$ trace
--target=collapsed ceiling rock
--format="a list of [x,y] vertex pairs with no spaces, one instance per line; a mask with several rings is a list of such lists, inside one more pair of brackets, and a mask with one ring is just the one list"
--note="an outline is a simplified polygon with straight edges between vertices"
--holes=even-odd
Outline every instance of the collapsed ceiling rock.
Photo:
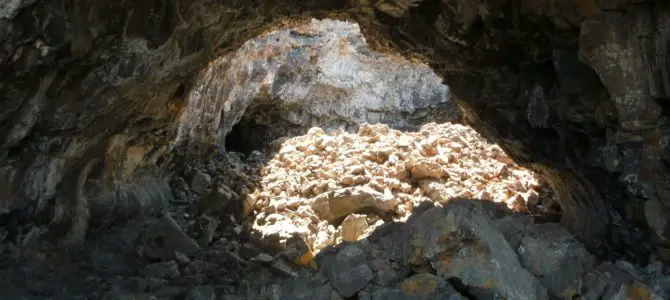
[[[288,30],[274,31],[248,41],[238,50],[211,63],[199,76],[189,96],[189,104],[182,118],[179,138],[193,140],[206,139],[208,135],[218,136],[221,143],[235,144],[254,139],[266,142],[284,136],[304,134],[311,127],[355,129],[362,123],[384,123],[394,128],[417,130],[422,124],[432,121],[446,122],[460,120],[460,109],[449,99],[448,88],[428,66],[409,62],[400,57],[381,54],[370,50],[357,24],[326,19],[312,21],[305,25]],[[243,132],[233,132],[225,142],[224,139],[234,128]],[[206,128],[209,132],[200,132],[197,128]]]
[[541,180],[533,173],[514,164],[498,146],[489,143],[473,130],[463,125],[447,123],[441,124],[430,123],[421,127],[419,132],[404,132],[391,129],[386,125],[362,123],[355,134],[337,130],[328,133],[320,128],[311,128],[305,135],[283,140],[276,154],[259,170],[259,186],[243,198],[252,222],[251,228],[259,238],[282,244],[291,237],[300,236],[314,253],[343,240],[352,241],[364,238],[385,222],[406,220],[422,202],[448,203],[453,197],[467,197],[504,203],[514,210],[539,214],[551,214],[551,191],[542,186]]

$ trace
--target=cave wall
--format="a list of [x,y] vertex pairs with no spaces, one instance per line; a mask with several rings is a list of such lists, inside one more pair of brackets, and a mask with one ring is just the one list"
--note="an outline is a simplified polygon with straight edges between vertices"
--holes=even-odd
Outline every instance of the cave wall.
[[[170,148],[195,74],[216,57],[236,49],[247,40],[267,30],[301,24],[313,17],[353,20],[360,24],[373,50],[394,51],[406,57],[424,59],[442,76],[474,127],[497,142],[516,160],[544,174],[557,192],[565,213],[563,224],[581,237],[595,251],[605,244],[616,245],[614,253],[651,236],[658,246],[668,245],[668,173],[666,167],[670,152],[666,106],[668,99],[668,4],[664,1],[626,0],[482,0],[415,0],[361,0],[301,1],[289,0],[235,1],[228,0],[83,2],[62,0],[0,2],[0,137],[0,213],[25,211],[37,218],[54,235],[70,237],[63,241],[82,240],[93,206],[104,212],[121,203],[138,202],[152,212],[154,200],[165,196],[160,169],[170,161]],[[141,178],[160,183],[143,186]]]

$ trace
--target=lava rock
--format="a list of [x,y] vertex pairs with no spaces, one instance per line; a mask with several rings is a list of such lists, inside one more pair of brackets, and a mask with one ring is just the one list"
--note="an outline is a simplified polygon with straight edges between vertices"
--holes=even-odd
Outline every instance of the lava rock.
[[168,215],[151,223],[142,236],[142,244],[141,253],[148,258],[154,259],[169,260],[175,259],[175,252],[178,251],[188,256],[192,256],[198,252],[200,248],[196,241],[189,237],[176,222],[176,221]]
[[549,299],[547,288],[531,273],[522,266],[516,253],[494,222],[494,216],[499,212],[491,209],[490,205],[484,206],[481,201],[453,200],[444,208],[437,207],[425,211],[412,222],[409,229],[410,235],[407,263],[414,265],[422,265],[429,264],[436,270],[438,275],[445,278],[458,278],[464,285],[477,287],[505,297],[516,299]]
[[216,290],[213,286],[209,285],[204,285],[206,286],[198,286],[191,289],[186,295],[185,299],[188,300],[217,300],[217,295]]
[[196,171],[191,182],[191,188],[194,192],[198,194],[202,194],[210,187],[211,183],[212,180],[210,175],[201,171]]
[[151,264],[146,267],[145,272],[146,276],[154,278],[165,279],[177,279],[180,275],[178,262],[172,260],[168,261]]
[[369,226],[366,219],[366,215],[355,214],[351,214],[345,218],[341,225],[341,230],[342,240],[350,242],[355,241],[362,235]]
[[314,198],[311,204],[312,209],[318,214],[321,219],[332,221],[359,211],[363,209],[368,209],[373,208],[382,211],[392,211],[398,203],[394,200],[386,201],[381,193],[373,189],[365,187],[353,187],[351,188],[344,188],[322,194]]
[[233,201],[239,198],[238,194],[234,192],[231,188],[224,184],[219,184],[211,193],[203,197],[198,201],[197,206],[197,210],[199,215],[206,214],[213,216],[217,216],[226,210]]
[[521,264],[538,278],[554,296],[567,297],[580,289],[583,274],[595,267],[596,258],[565,229],[554,223],[547,223],[529,227],[525,232],[517,251]]
[[347,244],[339,249],[334,253],[330,253],[324,254],[319,263],[321,266],[320,271],[329,281],[338,294],[345,298],[351,297],[361,290],[374,278],[374,274],[367,264],[368,256],[364,251],[354,244]]

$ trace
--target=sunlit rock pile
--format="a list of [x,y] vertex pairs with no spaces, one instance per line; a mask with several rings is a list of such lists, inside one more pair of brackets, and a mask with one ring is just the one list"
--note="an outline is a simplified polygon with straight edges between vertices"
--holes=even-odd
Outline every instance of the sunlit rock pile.
[[255,213],[253,228],[263,239],[274,238],[285,240],[296,234],[302,236],[315,253],[330,245],[344,241],[355,241],[366,236],[381,224],[394,221],[405,221],[422,202],[435,202],[443,204],[456,197],[502,202],[515,211],[528,212],[529,203],[533,214],[544,208],[538,204],[541,197],[549,198],[548,190],[542,187],[537,176],[513,163],[499,147],[486,141],[469,127],[451,123],[439,124],[432,123],[423,126],[419,132],[403,132],[390,129],[384,125],[362,124],[356,134],[339,131],[326,132],[319,128],[312,128],[306,135],[274,141],[278,151],[261,171],[260,187],[245,198],[245,213]]

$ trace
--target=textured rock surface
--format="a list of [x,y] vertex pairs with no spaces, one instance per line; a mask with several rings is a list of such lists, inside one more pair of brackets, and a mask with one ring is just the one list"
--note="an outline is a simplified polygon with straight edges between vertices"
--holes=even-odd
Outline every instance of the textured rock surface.
[[[331,235],[338,223],[332,224],[310,211],[309,201],[294,201],[279,189],[269,189],[277,194],[268,200],[254,202],[256,216],[243,221],[242,211],[202,209],[202,202],[227,206],[232,197],[245,198],[256,188],[263,188],[266,183],[285,185],[288,181],[277,181],[295,176],[278,176],[308,167],[312,177],[324,179],[331,177],[336,163],[320,169],[314,165],[274,165],[266,171],[267,159],[283,154],[256,152],[245,155],[229,152],[214,155],[211,160],[185,160],[170,183],[176,194],[165,216],[132,221],[89,236],[82,248],[72,248],[69,253],[49,249],[50,243],[36,239],[25,245],[10,231],[1,235],[4,240],[0,245],[0,299],[248,299],[260,300],[275,299],[325,300],[356,299],[493,299],[500,296],[518,299],[667,299],[670,291],[670,269],[658,260],[644,267],[625,261],[595,263],[594,258],[574,236],[555,223],[535,224],[543,219],[510,210],[507,206],[487,200],[453,198],[441,205],[426,198],[416,207],[399,204],[388,220],[374,219],[375,213],[348,215],[371,225],[362,236],[334,246]],[[481,147],[462,125],[446,124],[427,124],[421,131],[401,134],[382,125],[360,127],[368,154],[358,153],[348,160],[359,159],[364,163],[349,170],[358,174],[380,171],[380,150],[398,142],[394,155],[437,156],[449,151],[455,158],[441,166],[451,173],[462,165],[478,161],[485,170],[488,163],[502,163],[511,174],[490,176],[489,186],[514,188],[529,172],[511,163],[508,158],[499,154],[494,146]],[[285,162],[300,159],[316,147],[298,147],[306,152],[300,152],[291,141],[306,144],[323,142],[324,132],[314,128],[310,134],[289,140],[284,146],[293,150],[283,152]],[[430,189],[436,194],[453,195],[456,191],[447,184],[457,180],[465,187],[482,188],[451,175]],[[435,140],[430,135],[452,133],[471,142],[458,147],[447,138]],[[360,141],[342,145],[337,151],[350,154],[360,150]],[[188,185],[195,178],[208,178],[206,186],[214,193],[197,193],[203,185]],[[397,186],[394,182],[369,181],[352,185]],[[225,201],[210,201],[211,194],[220,196],[218,190],[225,190]],[[317,248],[317,242],[330,238],[326,248]],[[254,234],[259,228],[265,235],[257,239]],[[313,193],[302,197],[308,200],[319,196]],[[321,250],[315,256],[311,249]]]
[[[612,0],[608,1],[519,0],[449,1],[428,0],[332,1],[217,1],[81,2],[24,0],[3,2],[0,18],[0,137],[1,212],[13,212],[14,219],[45,224],[40,232],[59,247],[80,243],[91,220],[100,220],[101,212],[118,211],[147,215],[161,209],[163,190],[159,184],[146,184],[137,178],[157,178],[158,168],[171,160],[165,155],[186,103],[193,76],[219,55],[239,48],[244,42],[275,25],[305,23],[310,16],[353,19],[360,24],[375,49],[393,49],[406,56],[421,55],[449,85],[470,122],[481,132],[495,140],[517,161],[542,173],[553,187],[564,210],[563,224],[595,250],[611,254],[627,254],[643,260],[647,257],[645,238],[653,237],[653,249],[667,258],[669,229],[657,226],[668,222],[668,106],[669,90],[667,48],[670,9],[665,1]],[[647,201],[657,201],[661,211],[646,221],[643,211]]]
[[[199,140],[218,137],[222,145],[237,122],[239,130],[227,139],[229,144],[257,140],[266,142],[279,137],[305,133],[310,127],[357,129],[357,125],[365,122],[389,124],[393,128],[417,130],[422,124],[432,121],[454,121],[460,119],[460,110],[448,97],[448,89],[427,65],[413,64],[399,57],[379,54],[370,50],[358,26],[354,23],[329,20],[312,20],[309,24],[288,30],[270,32],[247,42],[234,53],[217,59],[201,72],[188,98],[189,106],[182,117],[178,139]],[[257,149],[264,145],[252,145],[250,150]],[[205,132],[196,129],[205,128]]]

